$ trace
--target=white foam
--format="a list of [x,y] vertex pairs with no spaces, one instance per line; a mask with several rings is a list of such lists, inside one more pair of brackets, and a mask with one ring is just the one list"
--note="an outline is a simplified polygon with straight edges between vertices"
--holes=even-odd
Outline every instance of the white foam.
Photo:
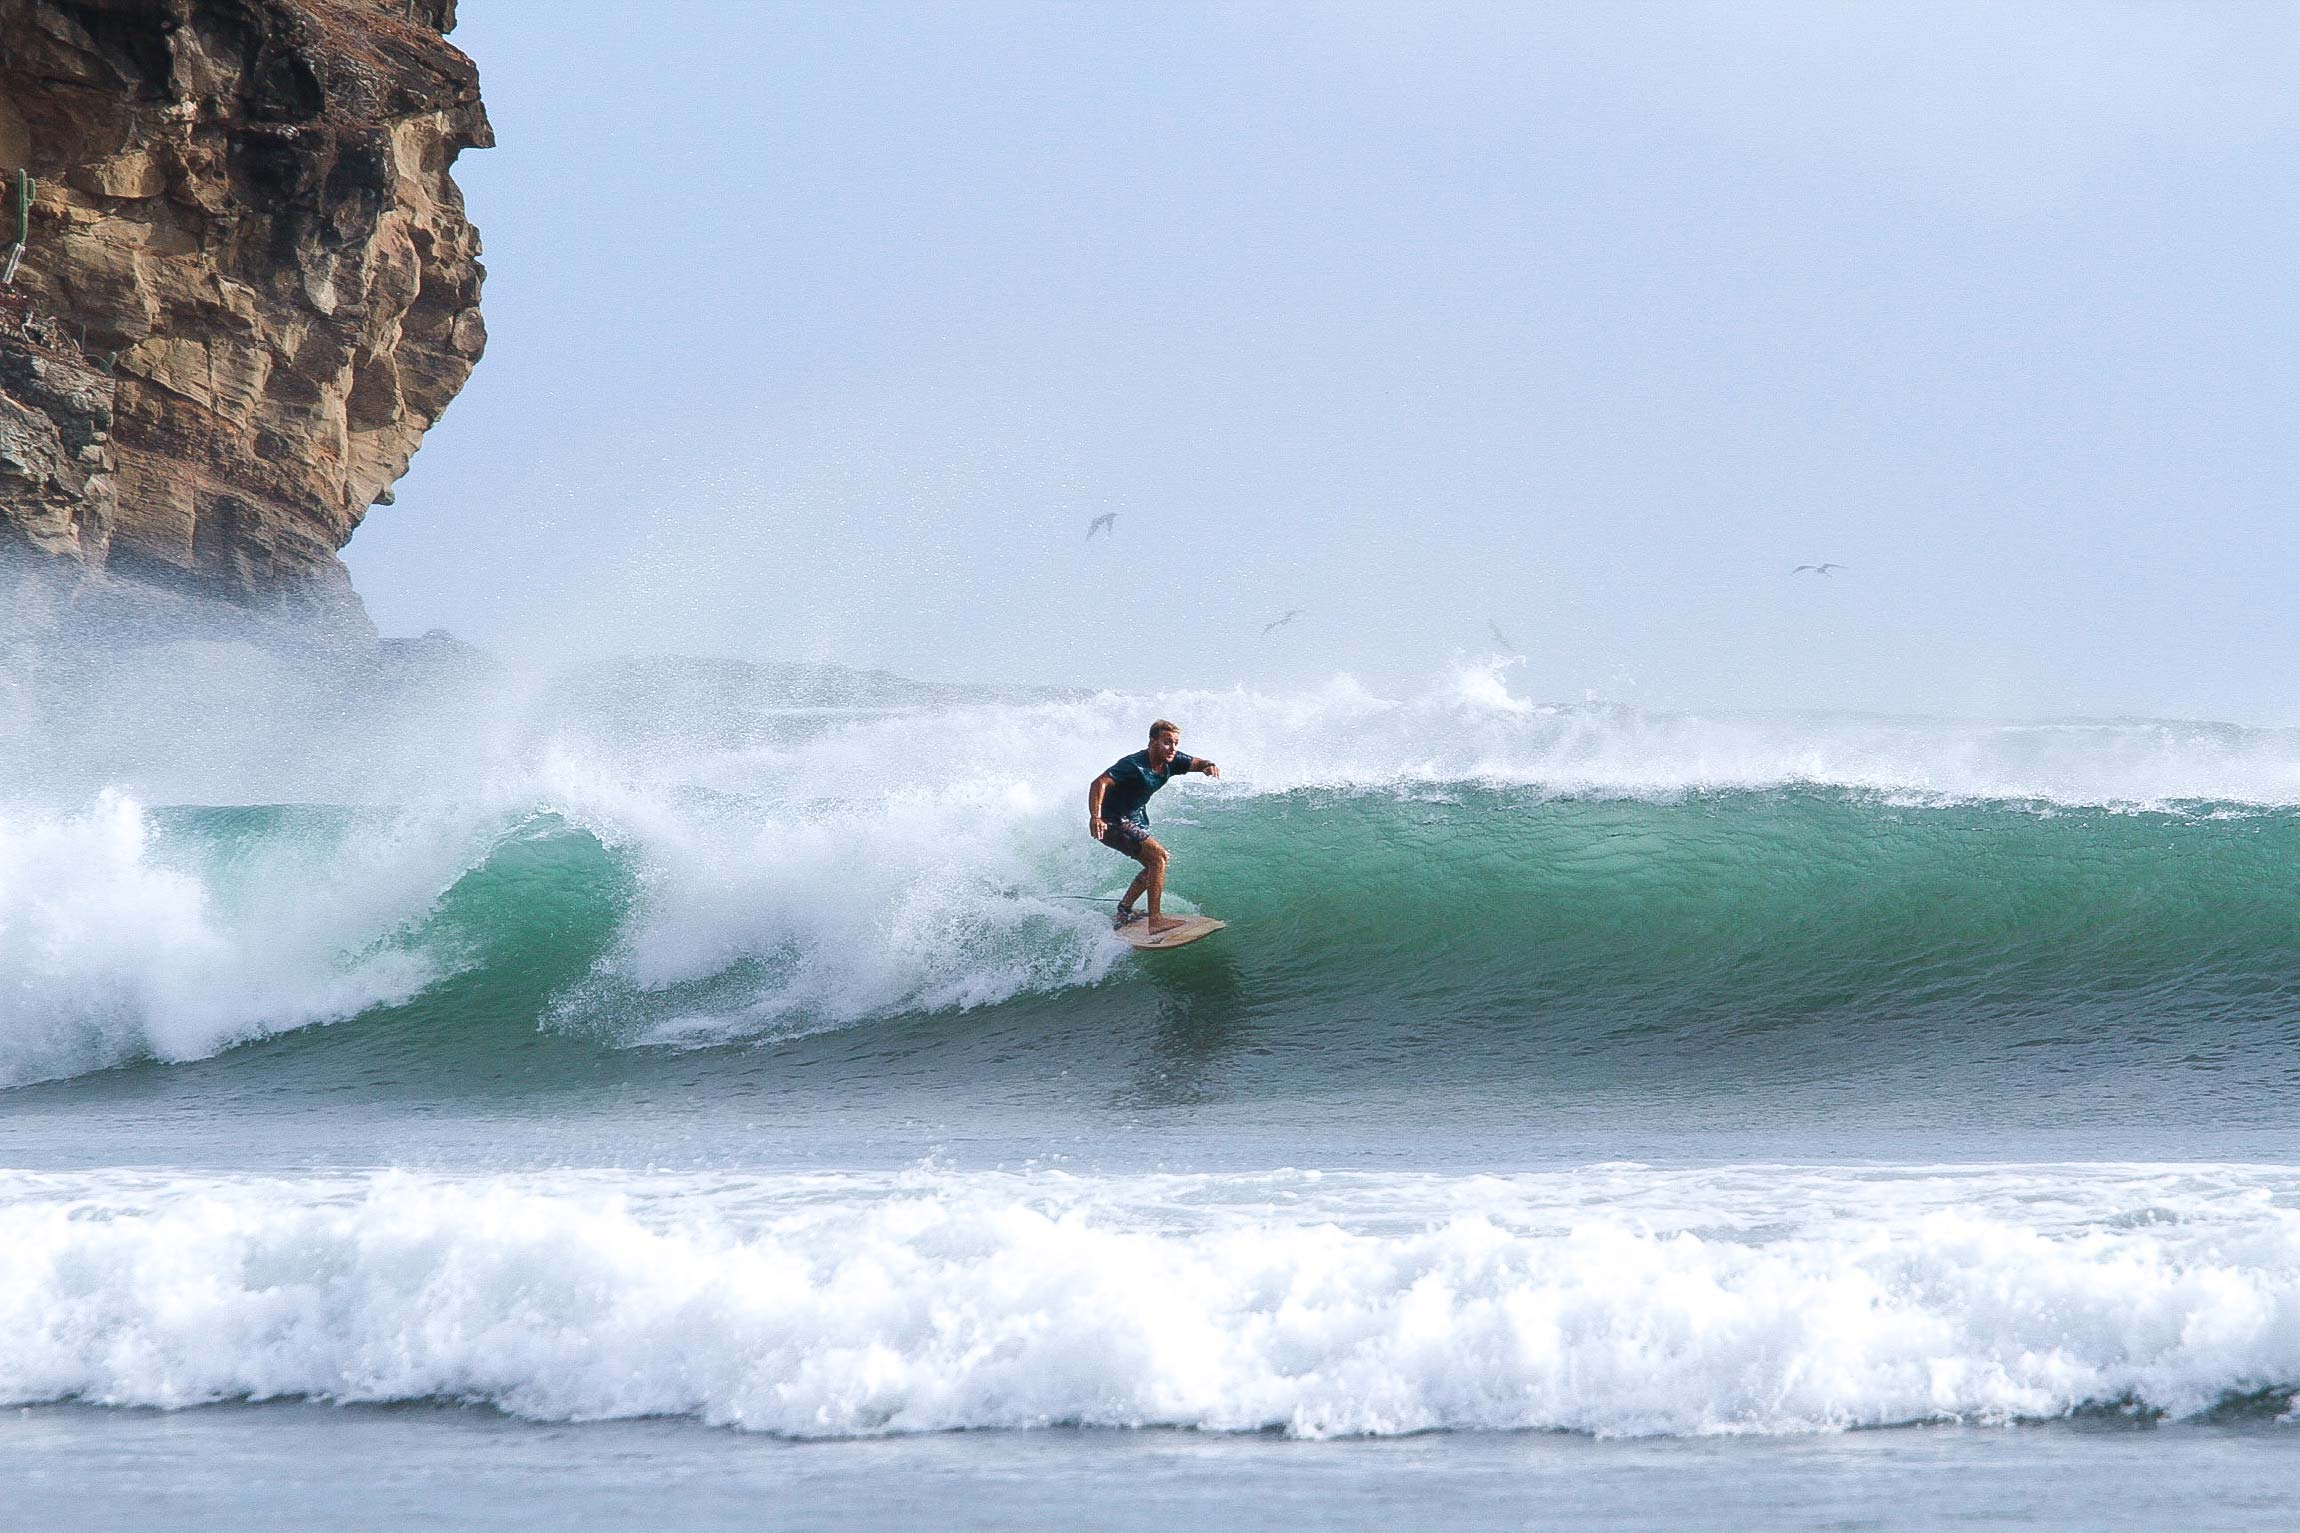
[[0,1399],[165,1406],[297,1396],[340,1401],[466,1400],[549,1421],[670,1414],[795,1437],[1082,1423],[1332,1435],[1549,1428],[1611,1435],[1798,1432],[1931,1420],[2048,1417],[2097,1401],[2192,1414],[2229,1395],[2300,1386],[2300,1171],[2234,1167],[1654,1171],[1607,1167],[1526,1177],[1228,1176],[1104,1178],[924,1170],[897,1177],[590,1175],[181,1180],[116,1173],[0,1177]]
[[641,881],[640,897],[597,975],[560,1003],[563,1019],[610,1030],[622,1041],[693,1042],[811,1030],[878,1015],[967,1008],[1099,979],[1123,953],[1102,916],[1078,905],[1014,895],[1110,880],[1115,857],[1060,835],[1052,802],[1028,786],[969,773],[949,782],[887,781],[849,780],[850,798],[796,800],[788,791],[731,798],[684,798],[600,780],[555,782],[551,803],[629,857]]
[[0,1087],[69,1074],[139,1058],[188,1059],[263,1033],[335,1018],[412,995],[432,976],[432,963],[417,953],[373,947],[404,915],[421,911],[453,868],[436,845],[414,855],[388,831],[327,852],[282,841],[251,851],[226,878],[170,864],[157,853],[152,822],[139,804],[107,793],[81,813],[0,815]]

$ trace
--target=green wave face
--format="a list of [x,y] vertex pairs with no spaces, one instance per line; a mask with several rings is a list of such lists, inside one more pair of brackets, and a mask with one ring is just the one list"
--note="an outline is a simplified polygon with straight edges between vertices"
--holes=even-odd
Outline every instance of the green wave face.
[[391,940],[435,958],[450,972],[404,1004],[376,1009],[358,1020],[362,1051],[379,1068],[398,1067],[417,1076],[485,1070],[503,1063],[505,1042],[534,1035],[558,996],[580,983],[607,954],[636,891],[627,866],[589,833],[544,814],[515,827],[496,842],[486,859],[454,882],[424,919],[394,933]]
[[[1067,819],[1018,822],[985,841],[997,867],[908,855],[904,837],[847,849],[837,819],[814,825],[805,877],[760,891],[750,850],[702,866],[546,811],[512,815],[434,846],[387,815],[316,808],[158,811],[152,861],[193,892],[208,944],[145,991],[199,997],[204,1022],[103,1034],[123,1002],[111,968],[85,1000],[94,1041],[15,1060],[18,1078],[54,1078],[140,1057],[189,1058],[260,1038],[251,1058],[370,1081],[610,1079],[655,1045],[753,1047],[811,1033],[918,1025],[1065,1038],[1139,1027],[1144,1000],[1247,1026],[1304,1074],[1396,1064],[1460,1077],[1709,1060],[1722,1080],[1931,1052],[1942,1060],[2024,1048],[2188,1062],[2300,1034],[2300,813],[2285,810],[2120,812],[2005,804],[1900,804],[1840,791],[1771,789],[1650,800],[1549,797],[1528,789],[1456,788],[1284,792],[1195,801],[1161,818],[1178,902],[1224,916],[1231,930],[1187,952],[1133,958],[1108,938],[1095,907],[1012,887],[1017,866],[1052,884],[1121,886],[1130,863],[1073,843]],[[49,1008],[80,1003],[69,972],[49,985]]]
[[1568,1019],[1575,1025],[1671,1030],[1777,1024],[1832,1014],[1878,1023],[1949,1007],[2011,1015],[2116,1006],[2179,1021],[2278,1008],[2300,977],[2300,817],[2279,810],[2231,817],[1997,806],[1901,807],[1840,794],[1795,791],[1692,796],[1669,804],[1467,791],[1413,801],[1386,795],[1294,795],[1251,803],[1175,834],[1178,884],[1222,892],[1222,909],[1277,984],[1305,1004],[1361,1011],[1384,1002],[1439,1015]]

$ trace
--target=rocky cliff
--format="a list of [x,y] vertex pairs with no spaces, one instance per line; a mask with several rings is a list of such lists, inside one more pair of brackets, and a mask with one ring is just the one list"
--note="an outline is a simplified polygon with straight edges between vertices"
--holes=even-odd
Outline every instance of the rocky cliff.
[[[22,239],[14,281],[0,286],[0,638],[96,608],[209,606],[185,598],[221,598],[238,610],[297,613],[336,634],[372,634],[336,555],[372,503],[382,502],[481,354],[479,242],[449,171],[461,150],[492,142],[472,63],[446,41],[455,0],[0,0],[0,268]],[[29,216],[19,230],[19,173],[30,178]]]

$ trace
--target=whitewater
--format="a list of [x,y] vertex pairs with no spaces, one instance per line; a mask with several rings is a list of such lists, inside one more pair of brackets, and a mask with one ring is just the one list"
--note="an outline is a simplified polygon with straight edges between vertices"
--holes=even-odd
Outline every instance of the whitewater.
[[370,1176],[283,1180],[12,1176],[0,1185],[0,1399],[173,1407],[287,1396],[343,1402],[465,1401],[544,1421],[673,1416],[800,1437],[1066,1425],[1339,1435],[1550,1428],[1608,1436],[1801,1432],[1955,1419],[2001,1422],[2099,1408],[2180,1416],[2233,1408],[2277,1415],[2300,1368],[2300,1172],[2167,1166],[1672,1170],[1622,1165],[1559,1174],[1461,1178],[1305,1173],[1112,1177],[915,1170],[892,1176]]
[[[1539,701],[1510,662],[1470,663],[1396,696],[1341,678],[1312,691],[1143,695],[930,686],[830,669],[648,660],[539,674],[419,667],[318,727],[280,675],[168,716],[15,699],[0,740],[45,742],[0,797],[0,1391],[24,1434],[56,1420],[184,1424],[253,1476],[284,1453],[365,1456],[425,1421],[697,1434],[628,1449],[683,1476],[766,1473],[734,1443],[932,1444],[956,1430],[1008,1445],[1116,1433],[1142,1473],[1188,1475],[1172,1436],[1299,1445],[1445,1443],[1466,1486],[1490,1443],[1558,1433],[1589,1445],[1926,1441],[1972,1483],[2034,1431],[2125,1430],[2287,1442],[2300,1374],[2300,733],[2164,720],[2008,721],[1665,712]],[[1131,869],[1084,834],[1084,785],[1162,715],[1225,774],[1168,788],[1151,811],[1175,857],[1174,902],[1230,921],[1220,938],[1152,961],[1111,938],[1104,909]],[[1049,1519],[1086,1516],[1118,1474],[1066,1450],[1035,1471]],[[855,1497],[873,1469],[821,1468]]]

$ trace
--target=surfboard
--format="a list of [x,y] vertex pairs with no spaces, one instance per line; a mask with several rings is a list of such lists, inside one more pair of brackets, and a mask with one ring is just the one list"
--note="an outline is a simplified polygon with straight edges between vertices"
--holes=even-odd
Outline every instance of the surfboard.
[[1163,950],[1187,945],[1225,928],[1226,922],[1202,916],[1181,918],[1181,924],[1154,935],[1150,932],[1147,919],[1138,920],[1116,930],[1116,935],[1136,950]]

